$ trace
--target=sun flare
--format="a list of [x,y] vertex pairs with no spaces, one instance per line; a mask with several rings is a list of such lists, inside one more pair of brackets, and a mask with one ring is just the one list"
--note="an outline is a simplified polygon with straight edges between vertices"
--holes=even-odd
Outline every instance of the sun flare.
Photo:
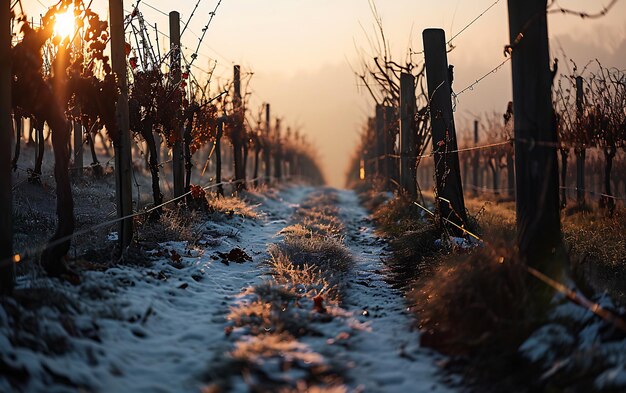
[[74,34],[75,28],[75,20],[74,13],[72,9],[68,9],[66,12],[56,15],[56,19],[55,23],[54,30],[55,35],[64,38],[68,37]]

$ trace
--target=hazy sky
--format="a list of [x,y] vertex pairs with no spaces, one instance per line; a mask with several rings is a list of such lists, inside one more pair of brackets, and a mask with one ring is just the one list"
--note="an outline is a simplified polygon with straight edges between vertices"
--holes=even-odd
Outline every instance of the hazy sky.
[[[209,58],[218,61],[217,73],[231,77],[233,64],[241,64],[244,69],[254,72],[251,87],[255,94],[252,103],[253,107],[267,101],[272,104],[274,114],[283,117],[288,124],[299,125],[319,149],[327,178],[332,185],[340,186],[361,125],[372,110],[372,104],[365,92],[359,93],[349,64],[358,64],[358,48],[368,49],[366,34],[374,35],[373,17],[367,0],[223,0],[202,44],[196,65],[208,69]],[[422,48],[421,31],[428,27],[444,28],[450,38],[496,0],[378,0],[376,4],[394,55],[399,60],[404,59],[409,47],[418,53]],[[565,53],[581,65],[597,57],[606,65],[626,68],[626,0],[620,0],[608,16],[597,20],[583,20],[577,17],[554,14],[549,16],[549,30],[553,55]],[[455,90],[459,91],[503,61],[503,47],[508,41],[507,1],[501,0],[495,6],[455,40],[456,49],[449,54],[449,62],[455,65]],[[511,97],[510,63],[461,97],[457,107],[456,118],[460,129],[477,114],[487,111],[503,111]],[[198,0],[150,0],[139,7],[148,22],[158,23],[158,29],[167,34],[167,17],[150,6],[165,12],[177,10],[185,22]],[[182,40],[184,45],[193,48],[218,0],[202,0]],[[597,11],[610,0],[559,0],[561,6],[578,10]],[[55,4],[56,0],[22,0],[29,13],[37,15],[43,9],[42,4]],[[94,0],[95,8],[106,13],[108,1]],[[125,7],[128,11],[135,2],[125,0]],[[162,40],[162,45],[168,46],[167,40]]]

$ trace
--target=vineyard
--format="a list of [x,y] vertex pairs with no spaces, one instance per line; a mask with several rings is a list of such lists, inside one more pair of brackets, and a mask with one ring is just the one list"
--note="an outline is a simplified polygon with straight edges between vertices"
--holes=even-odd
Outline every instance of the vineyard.
[[[57,0],[39,16],[27,14],[24,0],[9,0],[0,7],[0,279],[0,391],[175,392],[513,391],[616,392],[626,390],[626,71],[592,58],[584,65],[550,51],[548,15],[559,14],[585,22],[609,15],[619,1],[613,0],[590,12],[563,7],[554,0],[508,1],[509,40],[495,65],[466,86],[454,82],[465,67],[448,63],[460,37],[478,26],[502,1],[491,2],[450,37],[442,28],[425,28],[419,36],[422,49],[396,61],[375,2],[368,2],[375,28],[353,69],[358,88],[373,108],[361,128],[346,174],[347,190],[325,187],[328,161],[299,123],[274,113],[275,107],[255,93],[255,70],[235,63],[219,74],[216,59],[200,64],[207,37],[228,0],[195,1],[182,5],[185,13],[162,10],[159,2],[108,0],[105,14],[89,0]],[[457,106],[503,67],[512,67],[513,97],[503,97],[501,110],[472,115],[472,121],[460,121]],[[168,19],[167,31],[145,16],[147,9]],[[198,35],[191,26],[200,19],[203,27]]]

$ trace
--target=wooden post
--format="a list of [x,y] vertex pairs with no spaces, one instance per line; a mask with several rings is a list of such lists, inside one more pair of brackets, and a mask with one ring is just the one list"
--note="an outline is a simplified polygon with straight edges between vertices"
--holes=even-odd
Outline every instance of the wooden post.
[[222,117],[218,119],[216,138],[215,152],[216,158],[216,174],[217,194],[223,197],[224,193],[222,184],[222,164],[221,143],[221,139],[223,135],[223,127],[225,119]]
[[[14,171],[17,167],[17,163],[19,159],[21,147],[21,141],[24,128],[24,119],[20,116],[14,114],[11,126],[16,128],[14,129],[15,141],[15,146],[13,158],[11,162],[11,167]],[[11,130],[8,131],[11,132]]]
[[405,73],[401,73],[400,82],[400,153],[401,157],[400,174],[400,183],[403,189],[413,201],[417,198],[417,192],[416,169],[417,160],[416,141],[415,142],[416,135],[414,127],[416,102],[415,91],[415,79],[412,74]]
[[[169,15],[170,50],[171,54],[170,76],[172,85],[177,88],[181,81],[181,61],[180,38],[180,14],[176,11],[171,11]],[[179,124],[172,132],[177,133],[176,140],[172,149],[173,177],[174,197],[178,197],[184,194],[184,166],[183,143],[183,125]]]
[[[128,90],[126,71],[125,39],[123,22],[124,18],[123,0],[109,0],[109,7],[111,34],[111,58],[113,71],[116,75],[120,93],[116,107],[116,118],[119,134],[119,138],[115,146],[115,170],[117,214],[118,218],[127,217],[132,214],[131,154],[131,143],[129,125]],[[131,244],[133,233],[133,223],[132,218],[127,218],[119,222],[118,231],[118,238],[121,252]]]
[[387,189],[392,190],[392,180],[399,182],[399,176],[398,161],[391,155],[394,155],[395,135],[397,124],[397,120],[395,114],[395,108],[391,106],[385,106],[385,110],[384,114],[385,118],[385,152],[386,158],[384,159],[387,172],[385,174],[387,181]]
[[275,142],[274,170],[274,176],[277,182],[281,180],[282,176],[282,158],[281,135],[281,123],[280,119],[276,119]]
[[[584,143],[578,142],[575,148],[576,164],[576,173],[577,203],[579,207],[585,206],[585,169],[586,147]],[[576,102],[577,110],[576,115],[577,125],[579,132],[587,132],[582,128],[586,125],[583,124],[584,102],[583,78],[579,75],[576,79]]]
[[513,88],[516,179],[518,248],[522,259],[531,265],[541,267],[551,259],[560,243],[561,234],[560,230],[559,187],[557,157],[557,134],[551,98],[551,78],[546,10],[547,0],[508,0],[510,39],[512,43],[521,38],[512,51]]
[[245,189],[245,175],[244,144],[245,142],[243,117],[244,115],[242,107],[240,65],[234,65],[233,75],[234,87],[233,97],[234,111],[234,118],[235,122],[232,137],[233,152],[235,181],[236,181],[235,188],[238,191]]
[[259,173],[260,159],[261,147],[260,143],[261,137],[261,119],[259,118],[257,122],[255,143],[254,150],[255,148],[254,165],[253,173],[254,183],[255,188],[259,186]]
[[271,137],[271,124],[270,109],[270,105],[271,104],[267,103],[265,109],[265,141],[263,154],[264,158],[265,172],[265,182],[269,183],[271,179],[271,147],[270,143]]
[[[437,202],[440,216],[449,220],[460,226],[464,226],[467,221],[463,192],[461,181],[456,134],[452,107],[451,92],[446,47],[445,32],[441,29],[425,29],[423,35],[426,70],[430,106],[430,110],[435,168]],[[451,231],[460,236],[465,236],[463,232],[451,227]]]
[[385,124],[384,113],[384,108],[381,104],[377,104],[375,110],[375,155],[374,157],[375,161],[375,165],[376,175],[382,178],[385,176],[386,172],[384,169],[385,140],[384,135]]
[[368,117],[366,144],[366,155],[365,176],[367,180],[371,181],[375,178],[377,162],[376,161],[376,117]]
[[74,136],[73,140],[74,144],[74,176],[78,177],[82,177],[83,171],[83,138],[82,125],[80,121],[74,121],[73,126],[73,132]]
[[14,274],[13,253],[12,202],[11,169],[11,132],[12,128],[11,111],[12,107],[11,100],[11,62],[10,49],[11,45],[10,16],[10,1],[2,1],[0,7],[0,293],[10,293],[14,286]]

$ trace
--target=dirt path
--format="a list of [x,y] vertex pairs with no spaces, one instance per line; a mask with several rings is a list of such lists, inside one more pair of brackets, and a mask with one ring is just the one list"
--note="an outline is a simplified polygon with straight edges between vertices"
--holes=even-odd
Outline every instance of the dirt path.
[[445,392],[452,390],[443,384],[436,365],[437,357],[429,351],[419,347],[419,334],[411,329],[412,316],[407,313],[402,293],[390,287],[384,280],[384,266],[382,259],[385,255],[385,243],[375,236],[366,211],[361,206],[355,193],[351,191],[343,190],[339,192],[340,214],[346,228],[346,244],[355,258],[355,267],[349,279],[348,291],[344,300],[344,307],[358,316],[359,320],[369,325],[370,331],[360,331],[353,337],[351,349],[345,354],[354,364],[349,375],[352,383],[364,387],[366,392]]

